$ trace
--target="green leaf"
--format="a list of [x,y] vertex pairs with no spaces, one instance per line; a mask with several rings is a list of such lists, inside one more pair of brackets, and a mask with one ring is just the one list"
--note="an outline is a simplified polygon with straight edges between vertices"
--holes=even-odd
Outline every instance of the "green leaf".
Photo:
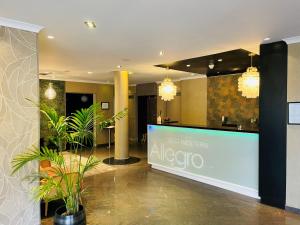
[[[102,129],[115,123],[115,121],[124,118],[129,110],[125,109],[110,118],[105,119],[101,109],[100,104],[93,104],[88,108],[78,110],[69,117],[60,116],[55,109],[44,104],[40,104],[40,113],[47,119],[49,128],[51,135],[49,139],[53,141],[58,147],[60,151],[59,152],[45,147],[41,147],[41,150],[36,147],[32,147],[14,157],[12,161],[12,174],[14,174],[29,163],[33,161],[50,160],[52,168],[51,172],[56,176],[50,176],[46,173],[36,173],[28,174],[27,178],[32,182],[42,177],[42,181],[40,185],[34,189],[34,198],[38,200],[43,199],[47,199],[49,201],[59,198],[63,199],[67,209],[67,213],[75,213],[78,211],[80,195],[83,191],[82,186],[81,186],[85,173],[91,170],[102,162],[92,155],[93,151],[91,151],[85,164],[81,163],[81,149],[88,144],[93,142],[94,134],[93,130],[97,128]],[[64,157],[62,153],[63,145],[65,143],[69,143],[74,153],[78,153],[79,155],[78,166],[74,167],[76,171],[70,174]]]

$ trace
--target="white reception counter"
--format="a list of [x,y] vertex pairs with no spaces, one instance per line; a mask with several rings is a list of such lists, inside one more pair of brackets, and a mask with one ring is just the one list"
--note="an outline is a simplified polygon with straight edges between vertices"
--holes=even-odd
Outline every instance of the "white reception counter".
[[259,198],[258,193],[258,133],[252,132],[224,130],[205,128],[158,125],[148,125],[148,162],[153,168],[219,187],[255,198]]

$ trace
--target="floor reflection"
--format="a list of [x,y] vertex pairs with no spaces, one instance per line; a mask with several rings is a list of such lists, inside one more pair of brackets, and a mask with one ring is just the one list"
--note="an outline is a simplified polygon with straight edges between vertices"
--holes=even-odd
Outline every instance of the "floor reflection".
[[[263,205],[259,203],[254,199],[237,194],[207,185],[151,169],[147,164],[147,154],[145,146],[136,145],[130,147],[130,155],[141,158],[141,161],[135,164],[123,166],[113,166],[116,170],[88,177],[85,180],[85,184],[89,187],[84,196],[84,200],[87,214],[87,220],[89,225],[164,225],[277,225],[300,225],[300,215],[289,213],[282,210]],[[95,151],[96,156],[101,159],[107,158],[109,154],[106,148],[97,148]],[[42,225],[52,225],[52,218],[42,220]]]

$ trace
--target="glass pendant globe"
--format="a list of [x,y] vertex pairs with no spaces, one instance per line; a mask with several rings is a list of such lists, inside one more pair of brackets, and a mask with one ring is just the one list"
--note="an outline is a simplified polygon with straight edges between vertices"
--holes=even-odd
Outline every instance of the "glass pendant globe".
[[55,99],[57,94],[56,93],[56,92],[53,87],[53,84],[51,83],[49,83],[49,87],[46,89],[45,93],[45,97],[49,99],[50,100],[51,100]]
[[159,87],[159,95],[163,101],[171,101],[176,96],[177,88],[174,84],[171,79],[167,78],[165,78]]
[[256,67],[249,67],[246,72],[242,74],[242,75],[238,80],[238,90],[243,93],[241,95],[247,98],[257,98],[259,95],[259,86],[260,82],[259,73]]

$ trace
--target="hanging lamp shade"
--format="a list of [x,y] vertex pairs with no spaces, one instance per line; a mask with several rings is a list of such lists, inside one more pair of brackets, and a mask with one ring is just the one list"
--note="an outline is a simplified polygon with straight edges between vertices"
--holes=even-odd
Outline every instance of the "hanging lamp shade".
[[163,101],[169,101],[173,100],[176,95],[177,89],[176,84],[175,86],[171,79],[167,78],[165,78],[159,87],[159,95]]
[[241,95],[247,98],[257,98],[259,95],[259,88],[260,80],[259,73],[257,68],[250,66],[252,67],[248,67],[246,72],[242,74],[242,75],[238,80],[238,90],[243,94]]
[[48,87],[45,92],[45,97],[49,99],[50,100],[51,100],[55,99],[57,94],[56,93],[56,92],[53,87],[53,84],[50,82]]

